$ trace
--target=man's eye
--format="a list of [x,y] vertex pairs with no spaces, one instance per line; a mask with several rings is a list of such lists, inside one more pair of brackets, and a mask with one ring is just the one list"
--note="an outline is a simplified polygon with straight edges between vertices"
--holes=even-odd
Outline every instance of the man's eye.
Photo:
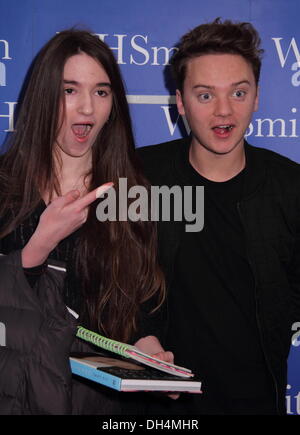
[[246,94],[246,92],[241,90],[236,90],[238,91],[235,91],[233,95],[236,97],[240,98],[245,96]]
[[210,100],[211,99],[211,95],[208,93],[202,93],[204,94],[200,94],[199,97],[200,100],[205,102]]

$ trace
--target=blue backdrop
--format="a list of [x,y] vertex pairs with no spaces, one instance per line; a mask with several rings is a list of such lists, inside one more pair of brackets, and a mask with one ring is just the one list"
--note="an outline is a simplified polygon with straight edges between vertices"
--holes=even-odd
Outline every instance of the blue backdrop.
[[[300,117],[299,91],[300,79],[300,33],[299,22],[300,4],[299,0],[189,0],[182,1],[176,0],[84,0],[0,0],[0,146],[4,141],[6,136],[14,127],[14,113],[23,79],[34,56],[44,43],[56,32],[74,26],[83,27],[98,35],[113,49],[125,79],[137,146],[147,145],[178,138],[186,133],[187,128],[183,120],[179,119],[174,102],[174,91],[168,80],[168,62],[174,47],[182,34],[199,24],[219,17],[252,22],[260,33],[265,51],[260,87],[260,108],[255,114],[247,132],[247,140],[254,145],[269,148],[300,162]],[[300,324],[295,326],[294,340],[289,359],[289,379],[287,389],[287,408],[289,414],[300,414]]]

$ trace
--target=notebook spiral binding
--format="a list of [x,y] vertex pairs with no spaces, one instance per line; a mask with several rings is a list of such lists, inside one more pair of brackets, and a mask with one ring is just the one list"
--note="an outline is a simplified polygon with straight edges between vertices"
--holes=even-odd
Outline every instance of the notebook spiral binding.
[[104,349],[124,357],[134,360],[143,364],[171,374],[183,377],[192,377],[194,376],[191,370],[164,361],[156,358],[146,353],[144,353],[134,346],[114,340],[110,339],[95,332],[87,329],[79,325],[77,327],[77,331],[76,335],[77,337]]
[[84,340],[104,349],[118,354],[124,357],[130,357],[126,353],[131,347],[131,346],[108,338],[87,329],[81,326],[78,326],[76,336]]

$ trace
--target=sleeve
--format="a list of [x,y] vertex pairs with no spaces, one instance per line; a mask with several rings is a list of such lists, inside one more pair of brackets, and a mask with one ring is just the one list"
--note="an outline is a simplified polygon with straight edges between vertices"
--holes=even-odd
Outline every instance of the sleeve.
[[6,345],[0,347],[0,414],[63,414],[71,412],[72,379],[69,363],[69,355],[72,343],[75,337],[77,322],[68,311],[61,297],[61,288],[64,277],[56,270],[46,270],[38,283],[39,291],[33,292],[25,276],[21,263],[21,256],[20,251],[16,251],[4,257],[0,257],[0,318],[6,329]]
[[42,264],[35,267],[29,268],[23,268],[24,273],[27,280],[31,288],[33,288],[38,281],[41,276],[45,271],[47,267],[47,263]]
[[298,204],[296,208],[295,229],[295,235],[293,253],[291,261],[288,270],[288,278],[291,289],[291,300],[292,304],[291,317],[291,321],[293,325],[296,322],[300,322],[300,197],[298,200]]
[[[41,276],[45,271],[47,266],[47,261],[45,263],[32,268],[23,268],[24,273],[27,280],[32,289],[38,281]],[[12,240],[19,239],[16,235],[15,231],[3,239],[0,239],[0,253],[4,255],[8,254],[14,250]],[[10,216],[9,217],[9,213],[5,218],[0,218],[0,230],[3,226],[8,220]],[[18,249],[21,249],[21,245],[25,242],[21,242],[25,239],[23,234],[22,237],[19,237],[20,240],[20,245]]]

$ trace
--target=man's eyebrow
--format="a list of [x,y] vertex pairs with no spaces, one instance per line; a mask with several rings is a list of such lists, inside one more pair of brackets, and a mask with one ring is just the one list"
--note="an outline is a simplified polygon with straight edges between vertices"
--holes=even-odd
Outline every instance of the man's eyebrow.
[[[81,84],[77,81],[73,80],[69,80],[65,79],[64,81],[63,79],[63,83],[69,85],[80,86]],[[96,83],[95,87],[99,87],[106,86],[111,88],[111,84],[108,82],[98,82],[100,83]]]
[[212,86],[211,86],[199,83],[199,84],[193,86],[193,89],[202,88],[209,89],[213,89],[216,87]]
[[251,86],[251,82],[249,80],[245,79],[246,80],[242,80],[238,82],[232,83],[232,86],[238,86],[243,84],[247,84],[247,85]]
[[[246,80],[241,80],[237,82],[231,83],[231,85],[229,86],[234,87],[239,86],[243,84],[246,84],[250,86],[251,84],[249,80],[245,79]],[[194,86],[193,85],[193,89],[201,88],[210,89],[215,89],[215,86],[207,85],[200,83],[199,83]]]

